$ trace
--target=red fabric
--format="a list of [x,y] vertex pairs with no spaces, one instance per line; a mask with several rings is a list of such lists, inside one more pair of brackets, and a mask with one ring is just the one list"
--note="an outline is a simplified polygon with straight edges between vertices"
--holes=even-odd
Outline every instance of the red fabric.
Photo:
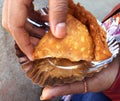
[[104,91],[104,94],[109,97],[112,101],[120,101],[120,68],[116,78],[114,82],[110,88],[108,90]]

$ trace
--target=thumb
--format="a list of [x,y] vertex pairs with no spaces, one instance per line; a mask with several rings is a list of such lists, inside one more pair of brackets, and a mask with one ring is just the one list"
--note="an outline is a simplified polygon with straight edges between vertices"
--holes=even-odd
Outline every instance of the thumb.
[[68,4],[67,6],[68,0],[49,0],[49,18],[51,29],[52,32],[55,37],[59,38],[63,38],[65,36],[66,32],[66,19],[68,8]]

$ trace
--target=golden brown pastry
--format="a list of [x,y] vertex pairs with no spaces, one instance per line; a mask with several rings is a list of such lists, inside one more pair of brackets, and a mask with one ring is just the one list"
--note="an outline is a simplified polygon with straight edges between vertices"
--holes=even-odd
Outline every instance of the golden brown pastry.
[[93,16],[95,15],[93,15],[82,6],[78,3],[77,5],[72,2],[74,1],[70,0],[69,3],[69,13],[75,17],[76,18],[88,28],[89,32],[89,33],[91,36],[94,42],[94,49],[95,47],[94,52],[95,56],[94,60],[97,61],[103,60],[109,58],[111,55],[110,50],[109,52],[108,46],[106,42],[106,33],[102,27],[98,24],[96,18]]
[[70,9],[69,12],[73,15],[68,14],[66,23],[67,25],[67,35],[66,37],[62,39],[58,39],[53,36],[51,32],[46,33],[46,34],[41,40],[39,44],[36,48],[34,54],[35,59],[39,59],[49,57],[64,58],[68,59],[72,61],[76,61],[85,60],[89,61],[93,60],[98,61],[106,59],[110,57],[111,55],[106,42],[106,33],[102,27],[97,23],[96,19],[90,12],[86,11],[83,7],[78,4],[76,6],[74,3],[74,7],[72,4],[72,11]]
[[90,35],[89,34],[87,27],[84,25],[78,20],[71,15],[69,15],[68,14],[66,23],[67,25],[67,35],[62,39],[58,39],[53,36],[51,32],[46,33],[46,34],[40,41],[38,45],[35,50],[34,55],[35,59],[40,59],[48,57],[55,58],[63,58],[68,59],[72,61],[76,61],[85,60],[91,61],[94,57],[94,44]]

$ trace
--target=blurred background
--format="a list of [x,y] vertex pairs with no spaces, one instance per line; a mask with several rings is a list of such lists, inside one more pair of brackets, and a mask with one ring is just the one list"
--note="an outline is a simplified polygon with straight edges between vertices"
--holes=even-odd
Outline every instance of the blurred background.
[[[41,92],[41,88],[37,85],[32,84],[32,82],[27,78],[26,77],[24,72],[22,71],[20,66],[15,55],[14,45],[14,41],[10,34],[7,32],[5,30],[2,26],[1,24],[2,14],[2,8],[4,0],[0,0],[0,101],[40,101],[39,99]],[[97,19],[101,21],[105,16],[105,15],[109,13],[116,4],[120,3],[120,0],[103,0],[74,0],[76,3],[79,2],[87,9],[92,12]],[[48,5],[48,0],[34,0],[35,8],[35,9],[39,9]],[[56,101],[59,99],[54,99],[51,101]]]

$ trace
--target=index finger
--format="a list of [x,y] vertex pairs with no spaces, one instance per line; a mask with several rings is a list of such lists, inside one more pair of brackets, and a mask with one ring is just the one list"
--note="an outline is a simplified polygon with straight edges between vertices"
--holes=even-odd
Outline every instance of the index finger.
[[34,49],[30,41],[29,35],[27,31],[25,29],[25,25],[26,19],[28,15],[28,8],[32,2],[28,1],[29,2],[25,2],[22,0],[14,0],[14,3],[13,1],[9,2],[8,9],[8,27],[10,31],[10,32],[18,45],[23,52],[27,55],[30,60],[34,60],[32,58],[32,54],[34,50]]
[[24,53],[25,53],[30,60],[34,60],[33,59],[32,55],[34,51],[34,48],[30,41],[30,39],[29,35],[24,28],[16,28],[14,34],[13,32],[13,36],[16,42],[20,48],[23,52]]

